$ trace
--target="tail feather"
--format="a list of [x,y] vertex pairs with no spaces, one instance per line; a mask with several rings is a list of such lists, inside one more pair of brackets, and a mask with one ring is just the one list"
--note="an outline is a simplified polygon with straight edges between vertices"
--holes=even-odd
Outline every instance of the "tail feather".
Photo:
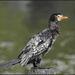
[[21,66],[25,66],[29,61],[32,56],[32,52],[28,52],[27,54],[24,54],[21,60]]
[[25,55],[23,55],[23,57],[21,61],[21,66],[25,66],[28,62],[29,61],[29,57]]
[[6,70],[7,69],[15,65],[21,61],[18,59],[14,59],[7,62],[1,63],[0,64],[0,71]]

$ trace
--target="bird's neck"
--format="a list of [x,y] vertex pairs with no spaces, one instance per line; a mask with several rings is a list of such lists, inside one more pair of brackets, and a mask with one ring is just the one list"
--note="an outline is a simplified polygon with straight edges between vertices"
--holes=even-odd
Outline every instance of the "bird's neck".
[[49,21],[48,23],[48,27],[50,27],[52,25],[57,25],[58,21]]

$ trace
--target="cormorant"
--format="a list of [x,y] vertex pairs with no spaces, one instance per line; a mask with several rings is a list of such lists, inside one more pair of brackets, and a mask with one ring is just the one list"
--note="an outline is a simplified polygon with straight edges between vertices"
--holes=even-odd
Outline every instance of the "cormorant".
[[54,15],[53,13],[49,19],[48,24],[48,28],[37,34],[32,37],[32,38],[27,44],[19,56],[15,59],[8,61],[9,62],[0,63],[0,71],[7,69],[19,63],[22,65],[20,66],[24,66],[30,63],[33,63],[34,68],[35,67],[39,67],[36,65],[41,63],[40,62],[43,56],[46,55],[51,48],[55,41],[59,35],[60,33],[60,29],[58,25],[56,24],[63,19],[67,19],[69,17],[65,16],[64,16],[60,13],[54,13]]

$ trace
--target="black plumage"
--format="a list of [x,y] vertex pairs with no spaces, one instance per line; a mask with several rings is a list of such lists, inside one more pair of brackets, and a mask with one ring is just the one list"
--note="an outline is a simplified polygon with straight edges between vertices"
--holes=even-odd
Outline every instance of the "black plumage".
[[[41,60],[44,55],[48,53],[48,52],[51,48],[55,41],[59,35],[60,33],[60,29],[58,25],[57,24],[60,20],[61,17],[65,17],[59,13],[56,13],[52,15],[51,16],[49,19],[48,24],[48,28],[37,34],[32,37],[32,38],[27,44],[19,56],[15,59],[11,60],[7,62],[1,63],[0,66],[0,71],[7,69],[18,63],[21,63],[22,66],[27,65],[25,64],[33,63],[33,66],[36,67],[37,67],[37,64],[40,63]],[[64,18],[65,19],[68,17]]]

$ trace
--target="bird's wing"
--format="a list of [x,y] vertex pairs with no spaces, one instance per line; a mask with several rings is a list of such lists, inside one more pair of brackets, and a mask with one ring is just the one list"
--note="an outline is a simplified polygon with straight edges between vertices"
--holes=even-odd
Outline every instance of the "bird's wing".
[[[30,59],[34,56],[35,58],[35,56],[40,54],[41,53],[42,53],[45,48],[45,41],[49,42],[48,41],[48,40],[45,39],[47,38],[44,38],[45,36],[42,36],[46,34],[41,34],[47,32],[47,29],[43,31],[36,35],[31,39],[23,50],[23,53],[21,57],[22,57],[21,62],[22,66],[26,65]],[[47,37],[48,36],[46,36],[46,37]],[[41,37],[42,37],[42,38],[41,39]],[[42,49],[43,49],[43,50],[42,51]]]
[[31,40],[29,41],[25,47],[22,52],[26,53],[25,54],[31,50],[32,49],[34,49],[41,44],[45,42],[47,38],[44,38],[48,36],[47,32],[48,34],[48,29],[46,29],[41,32],[33,36]]
[[[22,59],[21,60],[21,64],[22,66],[26,65],[29,61],[34,59],[35,58],[43,52],[48,48],[50,43],[48,43],[52,40],[47,39],[49,40],[46,40],[45,44],[43,41],[39,42],[37,47],[36,48],[32,48],[30,51],[23,55]],[[39,44],[40,44],[40,45],[39,46]]]
[[[39,44],[42,44],[44,41],[43,40],[39,40],[40,38],[39,36],[36,36],[36,37],[31,39],[26,46],[23,51],[24,53],[22,54],[21,64],[23,66],[26,65],[33,55],[35,51],[36,52],[36,48]],[[25,51],[25,52],[24,51]]]

